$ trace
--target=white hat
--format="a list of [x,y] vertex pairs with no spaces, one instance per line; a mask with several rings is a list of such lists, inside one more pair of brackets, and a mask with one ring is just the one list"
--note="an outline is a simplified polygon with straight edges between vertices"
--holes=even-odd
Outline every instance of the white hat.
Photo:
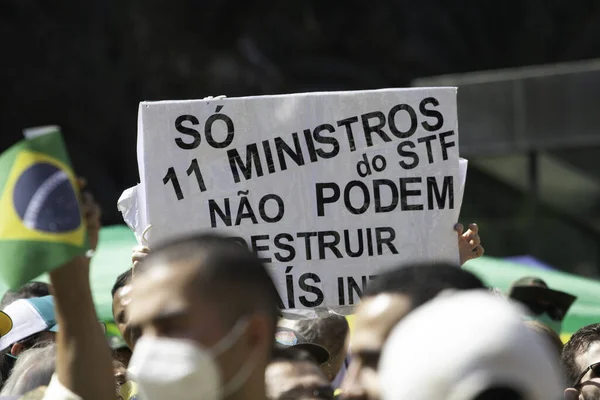
[[38,298],[22,299],[15,301],[4,308],[0,315],[0,350],[4,350],[11,345],[32,335],[39,332],[45,331],[58,332],[58,326],[55,319],[53,296],[45,296]]
[[506,301],[483,291],[470,291],[456,293],[433,300],[419,308],[402,320],[393,330],[384,347],[379,368],[382,400],[471,400],[484,390],[493,387],[512,388],[528,400],[549,400],[562,398],[563,388],[559,360],[539,335],[524,325],[518,308]]

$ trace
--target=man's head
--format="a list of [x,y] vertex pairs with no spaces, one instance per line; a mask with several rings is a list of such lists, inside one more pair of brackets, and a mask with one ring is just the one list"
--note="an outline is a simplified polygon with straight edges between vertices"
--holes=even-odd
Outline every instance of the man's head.
[[16,362],[9,378],[6,382],[0,394],[2,396],[21,396],[30,391],[42,386],[47,386],[50,382],[51,378],[55,371],[56,353],[56,345],[52,343],[46,343],[44,344],[39,344],[32,348],[23,352]]
[[58,329],[54,312],[54,301],[52,296],[45,296],[45,297],[25,299],[18,300],[8,305],[0,315],[0,350],[5,350],[14,356],[18,356],[23,351],[28,349],[41,342],[50,341],[54,341],[55,333]]
[[8,305],[19,299],[27,299],[31,298],[42,297],[50,295],[50,285],[46,283],[40,282],[29,282],[24,285],[18,289],[14,291],[7,291],[2,298],[0,302],[0,310],[2,310]]
[[372,400],[380,398],[377,368],[382,348],[393,327],[405,316],[414,309],[437,296],[441,292],[448,289],[459,290],[480,289],[485,287],[480,279],[469,272],[452,265],[437,264],[433,265],[416,265],[402,266],[384,273],[370,284],[355,314],[353,334],[351,344],[352,359],[342,385],[343,397],[349,399],[368,399]]
[[112,351],[113,359],[121,363],[126,367],[128,366],[132,355],[132,351],[121,337],[116,336],[112,336],[108,338],[109,347]]
[[333,391],[327,378],[309,353],[303,350],[295,348],[288,348],[286,349],[275,349],[273,357],[266,370],[265,374],[267,398],[271,400],[333,400]]
[[509,302],[480,289],[450,293],[440,296],[410,313],[392,330],[382,352],[379,370],[382,400],[406,399],[417,400],[474,400],[493,399],[514,400],[546,400],[559,398],[563,387],[559,361],[555,353],[537,334],[522,323],[521,310]]
[[287,327],[297,331],[310,343],[314,343],[323,347],[329,352],[329,360],[321,365],[321,367],[330,381],[333,381],[341,368],[345,359],[347,352],[347,338],[349,331],[349,326],[345,317],[331,313],[327,317],[314,319],[292,320],[283,319],[279,322],[280,326]]
[[[156,359],[144,359],[145,353],[158,353],[167,348],[174,351],[188,349],[197,356],[195,360],[191,360],[187,366],[191,369],[203,367],[204,371],[186,371],[185,376],[197,376],[210,378],[208,368],[212,371],[226,395],[233,395],[241,389],[252,393],[264,391],[264,370],[271,354],[278,310],[279,297],[267,270],[257,257],[242,246],[228,239],[210,235],[198,235],[158,247],[143,261],[144,269],[138,276],[137,269],[132,288],[129,323],[142,328],[142,336],[137,343],[130,366],[138,374],[172,368],[172,364],[155,365]],[[206,353],[207,348],[210,355],[207,360]],[[150,349],[151,342],[157,346]]]
[[131,289],[132,269],[129,269],[118,276],[111,291],[113,301],[112,302],[112,311],[114,320],[121,335],[127,345],[131,349],[133,349],[137,340],[141,334],[140,330],[132,328],[129,322],[129,318],[127,310],[130,301]]
[[524,305],[533,319],[545,324],[558,334],[560,334],[563,319],[577,297],[565,292],[552,289],[541,279],[536,277],[524,277],[514,282],[509,291],[509,298],[510,298]]
[[600,399],[600,364],[596,365],[600,360],[600,324],[594,324],[583,327],[572,336],[563,349],[562,362],[567,382],[568,388],[565,392],[565,399],[570,400],[580,399],[585,400],[596,400]]

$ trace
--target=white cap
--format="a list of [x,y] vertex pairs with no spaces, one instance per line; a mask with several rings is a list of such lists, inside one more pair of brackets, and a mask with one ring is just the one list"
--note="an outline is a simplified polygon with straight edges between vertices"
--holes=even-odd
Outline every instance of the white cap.
[[58,326],[55,317],[53,296],[45,296],[43,297],[17,300],[5,307],[1,314],[3,318],[0,318],[0,350],[4,350],[11,345],[32,335],[44,331],[58,332]]
[[471,400],[487,388],[496,387],[512,388],[528,400],[549,400],[562,398],[563,387],[559,361],[555,354],[538,334],[526,327],[522,321],[519,309],[505,300],[483,291],[457,292],[434,300],[417,309],[402,320],[394,329],[384,347],[380,364],[380,380],[383,400],[409,399],[414,400]]

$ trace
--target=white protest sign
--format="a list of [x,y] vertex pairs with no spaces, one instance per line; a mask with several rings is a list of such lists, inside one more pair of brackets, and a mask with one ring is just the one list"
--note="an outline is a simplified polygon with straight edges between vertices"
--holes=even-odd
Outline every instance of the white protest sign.
[[136,219],[139,226],[152,225],[146,236],[149,245],[193,232],[209,231],[235,237],[257,253],[270,268],[284,307],[288,309],[342,309],[357,303],[365,284],[385,268],[411,261],[441,261],[458,262],[457,236],[452,227],[458,218],[467,163],[459,172],[456,88],[416,88],[349,92],[335,92],[185,101],[143,102],[139,108],[138,157],[141,182],[136,191]]

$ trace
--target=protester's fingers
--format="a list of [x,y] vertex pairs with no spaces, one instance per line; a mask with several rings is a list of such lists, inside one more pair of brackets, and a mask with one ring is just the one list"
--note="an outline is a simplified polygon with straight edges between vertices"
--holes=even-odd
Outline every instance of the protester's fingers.
[[101,226],[101,211],[100,207],[96,202],[91,194],[87,192],[81,192],[81,211],[86,224],[90,247],[91,251],[97,249],[99,238],[99,233]]
[[135,252],[132,254],[132,258],[133,262],[140,261],[144,260],[148,255],[148,253]]
[[135,276],[136,270],[139,266],[142,261],[150,254],[151,250],[151,249],[145,246],[137,246],[133,248],[132,259],[132,263],[133,261],[132,270],[132,276]]
[[454,227],[454,230],[459,234],[457,235],[461,236],[463,235],[464,227],[462,224],[458,223],[456,223]]
[[99,205],[98,204],[94,204],[93,208],[88,215],[86,221],[88,225],[88,228],[100,229],[102,224],[101,221],[102,211]]
[[480,245],[473,250],[476,256],[475,258],[478,258],[484,255],[485,251],[484,247]]
[[[87,192],[81,192],[81,207],[82,213],[89,227],[99,226],[100,222],[101,215],[101,211],[100,207],[96,201],[91,193]],[[83,178],[77,178],[78,184],[81,190],[87,185],[87,181]]]
[[82,207],[82,213],[89,227],[99,226],[101,217],[101,208],[96,202],[93,197],[90,193],[85,192],[81,194],[82,198],[81,209]]
[[478,229],[479,229],[477,224],[476,223],[472,223],[470,224],[469,225],[469,230],[475,234],[478,234]]
[[90,193],[84,192],[82,195],[82,208],[83,212],[86,217],[93,217],[97,216],[101,213],[100,208],[98,204]]
[[133,248],[133,252],[136,253],[136,252],[139,253],[149,254],[151,250],[148,247],[144,246],[143,246],[139,245],[141,246],[136,246]]
[[83,208],[87,207],[90,208],[95,202],[95,200],[93,196],[90,192],[82,192],[81,195],[81,203]]
[[93,202],[93,196],[88,192],[82,192],[81,195],[81,207],[83,211],[85,215]]
[[132,257],[133,265],[134,269],[138,266],[140,262],[144,260],[150,252],[150,248],[143,246],[136,246],[133,250]]
[[86,220],[91,216],[93,215],[94,211],[94,200],[92,195],[91,194],[87,192],[83,192],[82,194],[81,192],[81,211],[83,215]]
[[479,235],[475,235],[469,242],[469,246],[470,245],[472,249],[474,249],[481,244],[481,240]]
[[478,234],[478,230],[477,229],[473,230],[469,229],[467,231],[462,234],[462,237],[466,239],[467,241],[479,236]]

